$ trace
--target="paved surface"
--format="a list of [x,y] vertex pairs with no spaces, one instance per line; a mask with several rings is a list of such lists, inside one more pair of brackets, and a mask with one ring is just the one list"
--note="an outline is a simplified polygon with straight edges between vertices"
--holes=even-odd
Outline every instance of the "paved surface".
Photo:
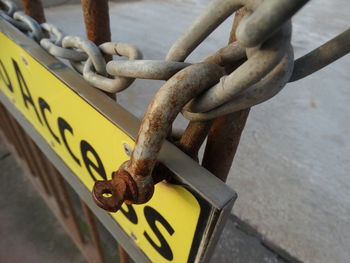
[[0,145],[0,168],[2,181],[0,187],[0,262],[7,263],[11,263],[26,262],[30,263],[51,262],[67,262],[81,263],[85,261],[73,242],[35,190],[27,178],[26,179],[13,158],[7,151],[1,143]]
[[[348,56],[308,78],[289,85],[276,97],[263,105],[254,107],[249,118],[228,183],[232,187],[238,192],[239,197],[233,211],[236,216],[250,225],[272,243],[304,262],[349,262],[350,254],[350,199],[348,198],[350,161],[349,123],[350,107],[348,100],[350,96],[349,83],[350,60]],[[201,0],[193,1],[148,0],[111,3],[111,26],[114,40],[127,42],[137,45],[143,51],[145,59],[162,59],[171,45],[201,10],[207,1]],[[297,57],[311,50],[350,26],[349,0],[320,0],[309,3],[294,19],[294,28],[293,43]],[[118,98],[119,102],[137,116],[141,118],[149,101],[162,83],[154,81],[138,81]],[[55,23],[70,34],[84,35],[80,7],[67,5],[50,8],[46,12],[49,21]],[[198,61],[226,43],[229,30],[232,19],[229,19],[209,37],[189,59],[189,61]],[[184,120],[180,118],[176,125],[183,126]]]

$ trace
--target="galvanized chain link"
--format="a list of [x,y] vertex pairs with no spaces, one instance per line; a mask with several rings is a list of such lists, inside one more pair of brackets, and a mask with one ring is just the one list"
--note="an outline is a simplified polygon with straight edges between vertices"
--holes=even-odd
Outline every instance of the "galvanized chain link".
[[[295,75],[303,69],[303,77],[307,76],[349,52],[349,30],[345,31],[342,36],[328,42],[327,48],[336,42],[338,51],[328,51],[327,58],[315,63],[315,56],[304,56],[302,60],[298,59],[293,72],[293,50],[290,44],[290,36],[288,19],[309,0],[297,0],[293,1],[285,0],[217,0],[212,3],[178,40],[171,48],[165,61],[157,60],[142,60],[142,53],[135,47],[126,43],[105,43],[98,47],[90,41],[79,37],[67,36],[59,29],[52,24],[44,23],[40,25],[32,18],[17,10],[16,4],[9,0],[0,0],[0,16],[38,42],[47,52],[56,57],[68,60],[74,69],[80,73],[93,86],[110,93],[120,92],[130,86],[135,78],[167,80],[175,74],[192,64],[182,62],[205,38],[229,16],[235,11],[244,6],[251,10],[251,14],[243,19],[237,29],[238,44],[234,48],[247,54],[248,61],[229,75],[222,77],[218,83],[185,106],[181,113],[189,120],[207,120],[253,106],[269,99],[278,93],[290,79],[295,80]],[[126,56],[130,60],[112,60],[106,64],[103,55],[113,55]],[[220,66],[227,66],[234,62],[237,57],[230,59],[226,53],[226,61],[221,61]],[[312,64],[313,68],[312,72],[306,70],[308,64]],[[43,31],[49,33],[50,38],[44,37]],[[284,41],[280,41],[284,31]],[[271,39],[271,43],[265,43],[267,39]],[[320,54],[317,50],[312,53]],[[264,42],[264,46],[258,45]]]

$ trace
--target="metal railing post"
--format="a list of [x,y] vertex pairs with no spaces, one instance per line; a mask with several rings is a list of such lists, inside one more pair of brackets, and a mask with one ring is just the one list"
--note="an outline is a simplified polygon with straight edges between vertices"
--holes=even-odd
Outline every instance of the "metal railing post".
[[[204,155],[202,165],[220,179],[225,182],[231,167],[235,154],[237,150],[242,132],[249,114],[250,108],[239,111],[217,118],[214,122],[210,130],[208,137]],[[229,44],[236,41],[236,30],[239,23],[246,13],[247,11],[244,7],[236,12],[229,40]]]
[[[109,16],[109,9],[107,0],[96,1],[92,0],[81,0],[87,38],[93,42],[97,45],[107,42],[111,41],[110,23]],[[119,259],[119,263],[129,263],[129,257],[122,247],[118,243]],[[116,101],[116,94],[106,93],[110,97]],[[111,60],[111,56],[105,56],[106,61]]]
[[40,23],[42,23],[46,22],[43,5],[41,0],[22,0],[22,2],[24,10],[25,13],[30,16],[36,20]]

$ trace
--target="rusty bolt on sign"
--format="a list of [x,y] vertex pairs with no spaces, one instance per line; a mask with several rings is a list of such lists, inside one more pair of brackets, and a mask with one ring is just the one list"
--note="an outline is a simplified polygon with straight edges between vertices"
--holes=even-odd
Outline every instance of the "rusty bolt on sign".
[[96,182],[93,191],[93,198],[96,204],[100,207],[110,212],[115,212],[119,210],[123,202],[128,203],[133,203],[133,200],[136,200],[137,196],[137,188],[135,183],[132,177],[124,170],[119,170],[113,173],[113,178],[109,181],[100,181]]

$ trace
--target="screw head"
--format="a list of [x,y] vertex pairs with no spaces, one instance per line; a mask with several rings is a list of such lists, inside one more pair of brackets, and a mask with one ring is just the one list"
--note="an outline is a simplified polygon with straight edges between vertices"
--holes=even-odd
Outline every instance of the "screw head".
[[132,151],[130,146],[128,145],[130,144],[124,143],[123,144],[124,152],[129,156],[131,156]]

